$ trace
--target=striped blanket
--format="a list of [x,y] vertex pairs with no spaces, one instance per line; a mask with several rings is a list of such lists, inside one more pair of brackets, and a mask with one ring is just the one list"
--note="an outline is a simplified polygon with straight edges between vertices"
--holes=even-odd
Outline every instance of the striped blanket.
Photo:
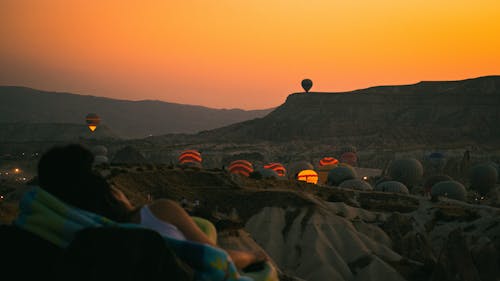
[[[133,228],[140,228],[140,225],[128,223],[126,224],[114,222],[106,218],[93,213],[69,206],[39,187],[35,187],[26,193],[20,202],[20,212],[14,223],[19,227],[35,234],[63,248],[67,247],[73,239],[75,234],[80,230],[88,227],[111,226]],[[254,279],[240,275],[228,254],[223,250],[204,244],[188,241],[177,240],[165,236],[164,238],[169,247],[173,249],[177,256],[189,265],[196,271],[196,280],[207,280],[250,281]]]

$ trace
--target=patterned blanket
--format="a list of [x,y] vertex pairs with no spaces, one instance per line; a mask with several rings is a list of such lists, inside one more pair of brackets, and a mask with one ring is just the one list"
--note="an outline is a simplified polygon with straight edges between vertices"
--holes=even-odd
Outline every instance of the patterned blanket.
[[[26,193],[20,202],[20,214],[13,223],[21,228],[31,232],[63,248],[68,247],[77,231],[87,227],[111,226],[133,228],[140,228],[141,226],[137,224],[125,223],[118,223],[93,213],[69,206],[39,187],[35,187]],[[215,247],[191,241],[178,240],[167,237],[163,237],[170,248],[172,248],[177,256],[193,268],[196,272],[196,280],[203,280],[252,281],[252,278],[241,276],[237,270],[229,255],[224,251]]]

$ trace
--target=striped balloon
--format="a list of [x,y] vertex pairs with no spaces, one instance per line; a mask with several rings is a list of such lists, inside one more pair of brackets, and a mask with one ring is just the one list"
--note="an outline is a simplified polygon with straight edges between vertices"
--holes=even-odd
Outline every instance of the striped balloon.
[[229,172],[233,174],[238,174],[243,175],[247,177],[249,177],[252,172],[254,171],[253,166],[249,161],[243,160],[236,160],[232,162],[231,163],[228,168]]
[[317,184],[318,180],[318,174],[313,170],[304,170],[300,172],[299,172],[297,176],[297,180],[302,181],[309,183]]
[[398,193],[409,194],[409,191],[405,184],[402,183],[397,181],[385,181],[375,186],[375,191],[389,192]]
[[186,150],[182,152],[178,158],[178,163],[181,165],[201,165],[202,159],[201,155],[198,151],[194,150]]
[[335,158],[331,157],[323,157],[319,162],[319,167],[327,166],[332,165],[336,165],[340,162]]
[[342,163],[346,163],[352,166],[355,166],[357,162],[357,156],[355,152],[344,152],[341,156],[340,158]]
[[424,169],[420,161],[414,158],[399,158],[391,162],[388,169],[389,175],[393,180],[398,181],[404,184],[411,189],[414,186],[420,182],[422,178]]
[[275,162],[264,165],[264,169],[269,169],[273,170],[280,176],[285,176],[286,174],[286,170],[284,166],[280,163],[273,163]]
[[100,118],[97,114],[93,113],[88,113],[90,114],[86,115],[86,123],[88,127],[92,132],[95,131],[95,130],[100,123],[101,119]]

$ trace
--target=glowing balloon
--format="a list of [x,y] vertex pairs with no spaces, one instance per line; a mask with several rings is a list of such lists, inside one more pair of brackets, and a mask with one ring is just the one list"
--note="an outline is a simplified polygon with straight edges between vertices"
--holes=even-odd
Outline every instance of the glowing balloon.
[[100,118],[97,114],[93,113],[89,113],[86,117],[86,123],[88,127],[92,132],[95,131],[95,130],[100,123]]
[[178,158],[178,161],[179,165],[184,166],[190,166],[201,167],[202,159],[201,153],[196,150],[187,149],[189,150],[187,150],[182,151],[182,152]]
[[312,80],[308,79],[303,79],[305,80],[302,80],[301,84],[303,88],[306,92],[310,92],[309,91],[311,88],[313,84]]
[[338,159],[331,157],[323,157],[319,162],[319,167],[327,166],[331,165],[335,165],[339,164],[339,163]]
[[239,174],[244,176],[249,177],[252,172],[254,171],[253,166],[249,161],[245,160],[236,160],[232,162],[231,162],[228,169],[230,173],[235,174]]
[[319,182],[323,184],[327,182],[329,171],[334,168],[339,164],[339,160],[335,158],[331,157],[323,157],[319,162],[318,168],[317,170],[319,178]]
[[318,174],[313,170],[304,170],[300,172],[299,172],[297,176],[297,180],[302,181],[309,183],[317,184],[318,180]]

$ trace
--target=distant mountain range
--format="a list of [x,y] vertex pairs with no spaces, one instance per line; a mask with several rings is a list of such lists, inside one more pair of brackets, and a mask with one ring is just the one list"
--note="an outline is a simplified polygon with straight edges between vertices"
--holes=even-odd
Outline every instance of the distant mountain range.
[[315,92],[290,94],[285,103],[264,117],[246,121],[221,128],[199,133],[194,137],[208,141],[275,141],[280,142],[296,140],[308,140],[334,143],[340,139],[348,140],[353,143],[360,143],[366,146],[375,145],[381,146],[407,144],[436,144],[453,143],[471,139],[499,144],[500,136],[500,76],[487,76],[478,78],[456,81],[426,81],[411,85],[374,87],[350,92],[334,93],[319,93]]
[[[45,130],[54,130],[55,126],[68,132],[73,132],[80,135],[86,133],[67,124],[80,124],[85,125],[85,116],[91,112],[98,114],[107,131],[104,135],[108,137],[139,138],[155,135],[178,133],[194,133],[204,130],[208,130],[247,120],[264,116],[269,113],[272,109],[246,111],[239,109],[215,109],[199,106],[187,105],[150,100],[136,101],[121,100],[85,95],[42,91],[24,87],[8,86],[0,86],[0,127],[9,129],[11,133],[20,131],[9,124],[16,123],[21,130],[37,130],[41,132]],[[32,136],[27,139],[40,139]],[[3,137],[9,137],[5,131]],[[96,132],[103,128],[99,127]]]

